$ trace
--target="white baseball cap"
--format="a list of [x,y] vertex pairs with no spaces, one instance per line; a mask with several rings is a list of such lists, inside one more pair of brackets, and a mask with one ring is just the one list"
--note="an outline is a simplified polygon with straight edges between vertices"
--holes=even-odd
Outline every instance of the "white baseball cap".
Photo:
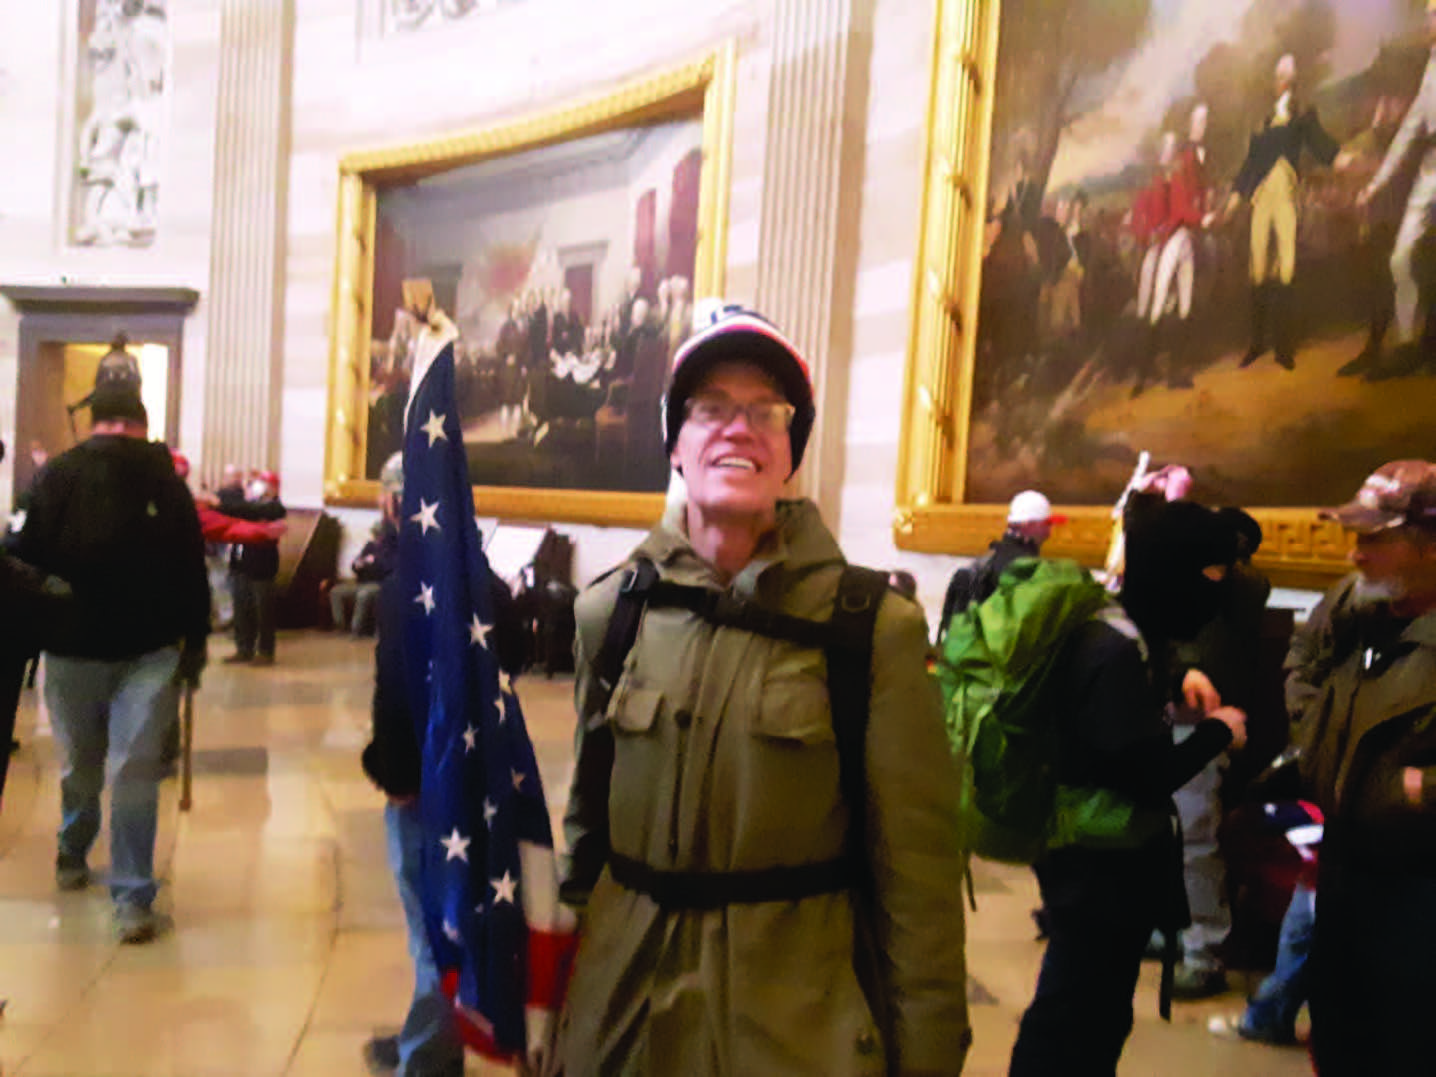
[[1041,523],[1060,524],[1066,522],[1066,516],[1053,514],[1050,502],[1046,496],[1034,490],[1026,490],[1015,496],[1010,504],[1007,519],[1008,524]]

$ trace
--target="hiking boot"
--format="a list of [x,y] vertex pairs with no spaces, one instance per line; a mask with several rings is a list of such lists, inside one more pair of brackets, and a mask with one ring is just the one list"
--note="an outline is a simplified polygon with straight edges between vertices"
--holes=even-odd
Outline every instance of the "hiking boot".
[[364,1044],[362,1054],[366,1068],[373,1077],[387,1077],[397,1071],[400,1063],[400,1055],[398,1039],[396,1035],[383,1036],[375,1035]]
[[1178,963],[1173,973],[1172,998],[1180,1000],[1191,1001],[1209,998],[1225,993],[1228,988],[1225,972],[1219,968]]
[[242,664],[247,664],[254,661],[254,656],[241,653],[236,653],[223,658],[221,663],[229,665]]
[[57,889],[64,892],[74,892],[86,889],[90,884],[92,878],[89,869],[84,863],[72,864],[57,864],[55,876]]
[[147,907],[126,903],[117,906],[115,912],[115,923],[117,936],[120,943],[136,945],[150,942],[159,934],[163,919]]
[[252,664],[256,666],[273,666],[276,660],[274,654],[258,654],[252,660]]

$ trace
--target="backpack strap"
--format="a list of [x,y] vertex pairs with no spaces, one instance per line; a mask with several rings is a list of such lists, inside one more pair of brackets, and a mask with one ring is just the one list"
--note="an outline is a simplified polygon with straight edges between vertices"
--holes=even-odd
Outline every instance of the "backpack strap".
[[866,850],[867,827],[866,746],[872,688],[873,642],[877,615],[888,586],[887,573],[848,564],[843,570],[829,623],[834,639],[825,650],[829,695],[840,769],[840,784],[849,815],[845,858],[852,872],[854,924],[854,969],[885,1048],[887,1073],[894,1073],[896,1031],[891,968],[887,959],[877,907],[876,882]]
[[866,770],[865,765],[865,742],[870,713],[873,643],[877,613],[888,586],[887,574],[859,566],[847,565],[840,579],[831,617],[827,625],[831,639],[825,647],[828,687],[840,767],[840,782],[851,817],[847,848],[855,863],[865,863]]
[[600,714],[605,712],[622,672],[625,661],[636,640],[644,608],[659,578],[656,566],[648,558],[639,558],[625,574],[599,650],[592,664],[596,679],[595,687],[589,701],[588,712]]

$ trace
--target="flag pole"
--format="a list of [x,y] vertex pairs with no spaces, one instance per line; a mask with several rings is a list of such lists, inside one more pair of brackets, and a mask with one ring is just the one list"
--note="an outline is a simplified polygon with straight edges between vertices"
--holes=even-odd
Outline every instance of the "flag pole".
[[1132,476],[1112,509],[1112,524],[1107,553],[1104,562],[1104,584],[1110,592],[1115,592],[1120,586],[1125,567],[1125,542],[1124,519],[1125,509],[1130,496],[1140,485],[1145,477],[1150,463],[1150,453],[1144,450],[1140,454]]
[[182,699],[180,720],[181,762],[179,809],[187,813],[192,807],[193,745],[193,705],[194,689],[192,684],[185,683],[182,690]]

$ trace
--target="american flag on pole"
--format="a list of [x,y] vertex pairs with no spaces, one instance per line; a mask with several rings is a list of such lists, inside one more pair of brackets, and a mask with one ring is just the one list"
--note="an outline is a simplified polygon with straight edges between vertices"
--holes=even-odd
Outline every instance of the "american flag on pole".
[[574,933],[561,929],[551,826],[534,752],[510,677],[498,665],[488,563],[481,547],[454,389],[453,331],[423,333],[416,354],[404,436],[404,484],[398,570],[404,593],[411,596],[405,634],[406,680],[422,752],[420,811],[424,833],[423,898],[431,949],[460,1015],[460,1027],[469,1046],[493,1058],[512,1059],[545,1042],[563,993]]

